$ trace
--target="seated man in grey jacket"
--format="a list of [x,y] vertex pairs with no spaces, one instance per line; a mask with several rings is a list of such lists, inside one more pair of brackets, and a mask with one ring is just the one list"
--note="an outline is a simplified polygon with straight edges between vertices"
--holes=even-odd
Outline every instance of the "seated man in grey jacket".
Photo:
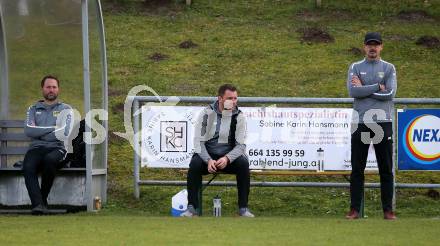
[[[62,162],[65,158],[67,153],[66,149],[64,145],[63,137],[67,137],[70,134],[73,122],[71,108],[69,105],[59,102],[57,99],[59,91],[59,81],[55,76],[48,75],[43,78],[41,82],[42,92],[44,99],[29,107],[25,124],[25,134],[31,138],[31,142],[30,147],[25,156],[23,163],[23,169],[26,187],[32,204],[32,214],[42,214],[47,213],[47,198],[51,189],[55,176],[56,170],[62,167]],[[38,182],[38,174],[41,170],[41,189]]]
[[238,95],[237,90],[233,85],[225,84],[220,87],[218,91],[218,100],[214,103],[210,105],[201,112],[196,125],[194,142],[195,148],[195,153],[192,158],[189,167],[187,179],[188,201],[188,209],[180,216],[189,217],[196,216],[199,203],[199,191],[202,185],[202,175],[213,173],[220,171],[236,175],[238,192],[239,215],[245,217],[255,217],[248,209],[248,198],[250,187],[249,163],[246,154],[245,138],[246,136],[246,121],[244,116],[237,106],[237,99]]

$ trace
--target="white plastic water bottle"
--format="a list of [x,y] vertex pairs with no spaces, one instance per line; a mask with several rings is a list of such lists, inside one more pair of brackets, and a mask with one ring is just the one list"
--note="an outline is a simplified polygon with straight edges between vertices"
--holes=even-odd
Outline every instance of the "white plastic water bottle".
[[221,217],[221,199],[218,194],[215,198],[214,196],[213,203],[213,216],[216,217]]
[[179,217],[181,213],[183,213],[187,208],[188,201],[187,200],[187,196],[188,194],[186,189],[184,189],[182,190],[172,197],[172,202],[171,215],[175,217]]

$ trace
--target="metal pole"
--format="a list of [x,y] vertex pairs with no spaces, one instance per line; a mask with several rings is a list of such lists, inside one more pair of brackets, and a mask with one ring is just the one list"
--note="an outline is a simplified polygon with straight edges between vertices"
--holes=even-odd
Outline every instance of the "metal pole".
[[[1,85],[0,89],[1,93],[0,110],[0,120],[4,120],[8,119],[9,111],[9,88],[8,69],[8,65],[7,50],[6,41],[5,28],[3,18],[3,12],[1,4],[0,5],[0,63],[0,68],[1,74],[0,81]],[[7,159],[6,155],[0,155],[0,168],[7,168]],[[0,148],[6,148],[7,143],[2,141],[0,144]],[[0,128],[0,133],[6,133],[6,128]]]
[[321,8],[322,5],[321,0],[315,0],[315,4],[316,8]]
[[[135,149],[134,154],[134,194],[135,198],[139,199],[140,197],[140,190],[139,186],[140,176],[140,163],[139,154],[138,156],[140,146],[139,145],[139,134],[136,134],[140,131],[139,122],[140,118],[138,114],[134,116],[134,137],[135,135],[134,144]],[[133,108],[132,112],[136,112],[139,108],[139,101],[135,99],[133,103]]]
[[0,5],[0,29],[1,27],[0,34],[0,54],[1,88],[1,99],[0,106],[1,104],[0,115],[0,120],[4,120],[8,119],[9,112],[9,89],[8,66],[7,46],[6,39],[6,32],[3,19],[3,11]]
[[[296,104],[300,103],[313,104],[352,104],[354,100],[351,98],[314,98],[292,97],[238,97],[240,103],[249,103],[272,104]],[[396,104],[440,104],[440,98],[396,98],[392,101]],[[214,97],[201,97],[184,96],[178,97],[180,102],[191,103],[208,103],[213,102],[218,98]],[[156,102],[159,100],[156,96],[133,96],[132,99],[136,99],[140,102]],[[163,96],[159,98],[161,101],[166,101],[170,96]]]
[[[108,81],[107,72],[108,74],[107,63],[106,47],[105,38],[105,32],[103,19],[102,14],[102,10],[100,0],[96,0],[96,8],[98,20],[99,36],[101,48],[102,84],[102,95],[103,109],[108,113]],[[106,131],[106,136],[104,144],[104,152],[103,161],[104,167],[107,171],[108,163],[108,119],[102,122]],[[102,202],[106,204],[107,198],[107,175],[105,175],[105,178],[103,190],[101,192]]]
[[[281,103],[279,104],[298,103],[323,104],[349,104],[353,103],[353,98],[312,98],[290,97],[239,97],[239,103],[249,103],[274,104]],[[180,102],[195,103],[207,103],[214,102],[218,97],[203,97],[181,96],[183,97],[178,97]],[[159,98],[153,96],[133,96],[141,102],[153,102],[158,101]],[[170,96],[163,96],[159,99],[162,101],[166,101]]]
[[[90,76],[89,53],[89,41],[88,18],[88,0],[81,0],[82,12],[82,33],[83,55],[83,71],[84,93],[84,110],[86,114],[90,111],[91,106],[90,89]],[[92,150],[90,144],[86,144],[86,194],[87,210],[92,212],[93,208],[93,202],[92,179]],[[85,131],[91,133],[90,124],[91,126],[91,119],[86,118]]]
[[[350,183],[324,182],[274,182],[258,181],[249,183],[255,187],[309,187],[332,188],[350,188]],[[138,182],[140,185],[163,186],[186,186],[186,181],[179,181],[157,180],[142,180]],[[436,189],[440,188],[440,184],[431,184],[409,183],[397,183],[395,188],[415,188],[432,189]],[[215,181],[209,184],[211,186],[236,186],[236,181]],[[365,188],[380,188],[380,183],[365,183]],[[208,181],[203,181],[203,185],[207,185]]]
[[360,218],[364,218],[366,217],[365,212],[365,185],[363,189],[362,188],[361,199],[361,204],[360,208],[359,215]]
[[395,185],[397,181],[396,177],[397,159],[397,133],[397,116],[395,108],[393,111],[392,127],[393,131],[392,135],[393,145],[392,167],[393,179],[393,189],[392,208],[394,212],[396,209],[396,189]]

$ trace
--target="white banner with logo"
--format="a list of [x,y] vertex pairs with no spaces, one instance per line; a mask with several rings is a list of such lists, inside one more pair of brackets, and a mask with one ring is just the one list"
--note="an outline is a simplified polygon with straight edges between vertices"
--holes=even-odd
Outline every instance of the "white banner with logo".
[[[351,170],[350,155],[351,134],[350,133],[352,109],[336,108],[287,108],[265,107],[239,107],[246,117],[247,125],[247,134],[246,147],[251,169],[316,170]],[[187,168],[194,152],[193,143],[195,125],[199,114],[204,107],[176,106],[154,106],[142,108],[142,125],[141,162],[142,166],[166,168]],[[367,169],[377,169],[373,145],[368,152]]]

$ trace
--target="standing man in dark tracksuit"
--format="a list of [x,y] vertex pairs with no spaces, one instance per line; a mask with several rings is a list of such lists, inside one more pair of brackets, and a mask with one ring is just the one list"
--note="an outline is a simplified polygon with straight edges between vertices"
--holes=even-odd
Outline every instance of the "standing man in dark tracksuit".
[[[57,99],[59,91],[59,81],[56,77],[48,75],[43,78],[41,82],[42,92],[44,99],[29,107],[25,124],[25,134],[31,138],[31,142],[30,147],[25,156],[23,163],[23,169],[26,187],[32,204],[32,214],[44,214],[48,212],[47,207],[47,198],[52,187],[55,176],[56,170],[61,168],[61,162],[65,159],[67,152],[62,138],[67,138],[71,131],[73,122],[73,114],[70,106],[60,102]],[[41,187],[39,186],[38,177],[38,172],[41,172]]]
[[392,209],[393,191],[394,184],[392,155],[393,151],[392,133],[392,124],[394,108],[393,99],[396,93],[397,85],[395,65],[384,61],[380,58],[380,54],[383,48],[382,39],[380,33],[367,33],[364,40],[364,49],[366,56],[363,60],[352,64],[348,70],[347,86],[350,97],[354,98],[353,109],[359,114],[359,121],[355,118],[354,120],[351,139],[351,161],[352,167],[350,188],[351,198],[351,210],[346,216],[347,219],[355,219],[359,218],[359,214],[364,186],[364,173],[370,144],[373,143],[379,170],[381,187],[381,198],[384,215],[384,219],[392,220],[397,219]]
[[198,216],[197,210],[199,203],[198,193],[202,185],[202,175],[222,171],[227,173],[236,174],[238,194],[239,215],[243,217],[255,217],[248,208],[248,198],[250,187],[249,163],[246,154],[245,137],[246,139],[246,121],[244,116],[237,106],[237,99],[238,95],[237,90],[233,85],[225,84],[220,87],[218,91],[218,100],[214,103],[210,105],[201,112],[195,130],[195,140],[194,138],[195,152],[190,163],[187,179],[188,201],[188,209],[180,216],[187,217]]

